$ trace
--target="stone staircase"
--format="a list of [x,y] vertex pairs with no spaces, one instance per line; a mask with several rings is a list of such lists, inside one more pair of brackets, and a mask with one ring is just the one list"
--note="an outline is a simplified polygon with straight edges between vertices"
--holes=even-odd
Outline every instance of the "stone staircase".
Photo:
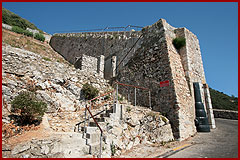
[[[121,115],[120,110],[121,112],[120,107],[122,107],[119,103],[119,105],[114,104],[114,105],[107,106],[109,105],[104,106],[105,110],[103,110],[96,114],[95,119],[103,131],[103,134],[101,138],[101,132],[97,125],[91,117],[89,121],[86,121],[86,124],[82,123],[81,128],[78,132],[82,133],[82,138],[86,140],[86,145],[89,146],[89,154],[93,155],[95,157],[110,158],[111,156],[111,148],[109,142],[108,140],[107,142],[107,135],[108,125],[109,123],[113,123],[115,121],[119,121],[122,116],[119,115]],[[102,150],[100,150],[100,141],[102,141],[101,144]],[[107,109],[105,108],[110,107]]]

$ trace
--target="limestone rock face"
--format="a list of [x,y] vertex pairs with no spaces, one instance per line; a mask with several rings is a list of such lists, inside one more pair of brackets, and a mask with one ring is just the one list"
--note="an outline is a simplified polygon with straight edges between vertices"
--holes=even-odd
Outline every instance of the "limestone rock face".
[[88,72],[79,70],[74,68],[73,66],[62,63],[55,61],[49,61],[45,60],[42,56],[32,52],[25,50],[4,45],[2,49],[2,56],[3,98],[9,107],[14,97],[18,95],[20,91],[25,90],[32,90],[36,91],[38,97],[48,103],[48,112],[53,112],[60,108],[66,111],[70,110],[73,111],[79,106],[76,100],[80,100],[81,94],[81,89],[83,84],[89,82],[99,90],[102,92],[106,91],[109,87],[109,83],[96,73],[91,74]]

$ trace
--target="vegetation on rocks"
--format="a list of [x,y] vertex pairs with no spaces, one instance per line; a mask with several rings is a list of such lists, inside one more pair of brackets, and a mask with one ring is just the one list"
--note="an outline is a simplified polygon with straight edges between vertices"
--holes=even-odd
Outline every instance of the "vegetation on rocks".
[[36,27],[33,23],[31,23],[27,20],[22,18],[14,13],[2,7],[2,23],[7,24],[11,26],[16,26],[23,29],[24,30],[26,30],[28,28],[39,30],[42,34],[42,31]]
[[45,41],[45,37],[41,34],[40,33],[36,33],[34,36],[34,38],[43,42]]
[[47,108],[47,104],[44,102],[39,100],[33,92],[24,91],[19,93],[19,95],[15,97],[11,103],[12,107],[12,112],[16,112],[20,114],[20,120],[22,125],[26,125],[40,122],[42,120],[42,116],[43,116]]
[[212,104],[213,108],[216,109],[233,110],[237,111],[238,109],[238,97],[233,96],[229,96],[225,94],[222,92],[220,92],[211,88],[210,87],[210,92]]
[[178,50],[185,46],[186,44],[186,39],[182,37],[178,37],[178,38],[173,39],[172,44],[173,42],[174,47]]
[[87,83],[85,83],[82,88],[82,92],[85,98],[85,99],[89,100],[95,98],[98,94],[99,93],[98,89],[97,89],[91,85]]
[[27,35],[25,36],[33,37],[33,33],[29,31],[23,29],[17,26],[13,26],[12,29],[12,31],[17,33]]

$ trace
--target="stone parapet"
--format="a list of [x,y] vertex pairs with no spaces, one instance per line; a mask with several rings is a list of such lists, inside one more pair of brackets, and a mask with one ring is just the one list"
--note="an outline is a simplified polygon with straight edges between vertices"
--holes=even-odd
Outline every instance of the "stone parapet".
[[214,117],[217,118],[222,118],[227,119],[238,120],[238,111],[224,110],[217,109],[213,109]]

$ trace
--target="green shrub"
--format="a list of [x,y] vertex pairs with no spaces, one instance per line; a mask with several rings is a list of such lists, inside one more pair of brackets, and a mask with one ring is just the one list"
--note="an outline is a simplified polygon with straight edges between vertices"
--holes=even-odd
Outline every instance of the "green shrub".
[[121,101],[123,101],[123,97],[122,96],[118,96],[118,100]]
[[44,102],[37,99],[35,93],[27,91],[22,91],[24,92],[20,92],[20,94],[14,98],[15,99],[11,102],[12,108],[12,112],[19,112],[21,117],[21,122],[19,122],[23,125],[33,124],[42,120],[42,116],[43,116],[47,108],[47,104]]
[[87,83],[85,83],[82,88],[82,92],[85,98],[85,99],[89,100],[94,98],[98,95],[99,91],[91,85]]
[[116,147],[113,142],[112,140],[112,143],[110,145],[111,151],[111,155],[114,156],[116,152]]
[[129,106],[126,108],[126,112],[128,112],[128,114],[131,110],[131,108]]
[[17,26],[23,29],[24,31],[27,28],[35,29],[40,31],[40,33],[43,32],[39,29],[33,24],[27,20],[22,18],[14,13],[2,7],[2,23],[9,24],[7,25],[13,26]]
[[42,59],[44,59],[46,61],[51,61],[51,59],[47,57],[43,57]]
[[25,30],[17,26],[13,26],[12,29],[12,31],[20,34],[24,34],[24,32]]
[[17,26],[13,26],[12,29],[12,31],[18,33],[19,34],[23,34],[27,36],[33,37],[33,33],[27,30],[25,30]]
[[27,30],[24,30],[23,34],[30,37],[33,37],[33,33]]
[[227,96],[229,95],[222,93],[224,92],[220,92],[211,88],[209,88],[211,99],[213,109],[218,109],[229,110],[233,110],[238,111],[238,97],[232,96]]
[[36,33],[34,36],[34,38],[43,42],[45,41],[45,37],[40,33]]
[[186,44],[186,39],[182,37],[177,38],[173,39],[172,44],[173,42],[174,47],[178,50],[185,46]]

